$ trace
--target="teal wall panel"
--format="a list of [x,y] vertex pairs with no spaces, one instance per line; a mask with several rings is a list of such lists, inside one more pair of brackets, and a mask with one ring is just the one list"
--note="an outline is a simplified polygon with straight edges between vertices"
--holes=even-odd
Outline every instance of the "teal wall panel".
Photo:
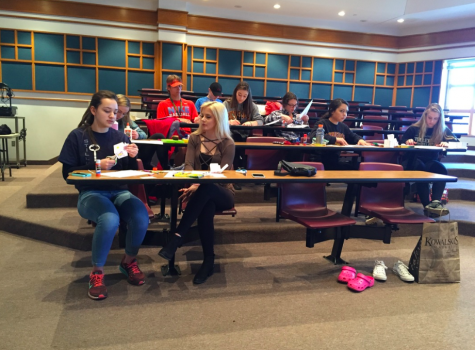
[[13,30],[6,30],[2,29],[0,35],[0,42],[3,43],[11,43],[11,44],[15,43],[14,32]]
[[31,32],[29,32],[17,31],[17,38],[18,44],[25,45],[31,45]]
[[355,69],[355,61],[353,60],[346,60],[345,66],[345,70],[348,71],[354,71]]
[[142,66],[143,69],[154,69],[154,58],[143,57],[142,60],[143,65]]
[[423,71],[424,62],[417,62],[416,65],[416,73],[422,73]]
[[215,80],[213,77],[205,76],[194,75],[193,78],[193,89],[191,89],[195,92],[202,93],[208,93],[208,89],[209,87]]
[[424,72],[430,72],[428,73],[432,72],[433,66],[433,61],[426,61],[425,64]]
[[440,87],[436,87],[438,86],[434,87],[433,87],[431,99],[431,103],[439,103],[439,101]]
[[200,47],[194,47],[193,50],[193,58],[196,59],[204,59],[204,48]]
[[85,50],[96,50],[96,39],[92,37],[82,37],[82,49]]
[[406,73],[409,74],[415,73],[414,72],[414,66],[415,66],[414,62],[409,62],[411,63],[407,63],[406,69]]
[[337,98],[341,98],[347,100],[352,100],[352,93],[353,89],[352,86],[336,85],[334,85],[333,94],[333,99]]
[[376,77],[376,85],[384,85],[384,80],[385,76],[381,76],[379,75],[377,76]]
[[1,46],[1,52],[0,57],[3,59],[15,59],[15,47],[11,46]]
[[129,41],[128,44],[128,53],[131,54],[140,54],[140,42]]
[[140,57],[134,56],[129,56],[128,59],[128,67],[130,68],[134,68],[139,69],[140,67]]
[[377,73],[385,73],[386,71],[386,64],[384,63],[377,63]]
[[375,66],[375,62],[358,61],[356,67],[356,72],[355,83],[358,84],[374,84]]
[[286,55],[268,54],[267,73],[267,77],[270,78],[287,79],[288,77],[289,56]]
[[310,84],[308,83],[301,83],[291,82],[289,85],[289,91],[290,91],[296,94],[298,98],[309,98],[310,90]]
[[330,99],[331,97],[331,85],[329,84],[312,84],[312,94],[311,98]]
[[32,60],[32,52],[31,48],[23,47],[18,47],[18,59],[21,60]]
[[255,68],[255,76],[258,77],[264,78],[265,76],[265,67],[261,67],[257,66]]
[[247,63],[254,64],[254,52],[250,52],[246,51],[244,53],[244,63]]
[[253,77],[253,66],[244,66],[243,69],[243,75],[247,77]]
[[373,87],[372,87],[355,86],[354,97],[353,99],[356,101],[369,101],[371,104],[373,101]]
[[[222,87],[224,93],[227,94],[231,95],[233,92],[238,83],[240,83],[241,80],[237,78],[228,78],[220,77],[219,80],[219,82]],[[252,89],[251,87],[251,91],[253,92]]]
[[241,57],[241,51],[219,50],[219,66],[218,70],[220,75],[228,75],[241,76],[241,64],[242,66]]
[[129,71],[127,78],[127,91],[128,95],[134,96],[138,96],[141,94],[137,91],[144,88],[154,88],[154,73],[150,72]]
[[412,75],[408,75],[407,77],[406,75],[406,81],[405,85],[408,86],[412,86],[413,84],[413,77]]
[[398,88],[396,94],[396,100],[395,105],[400,106],[410,106],[411,104],[411,97],[412,89],[410,88]]
[[399,65],[398,74],[405,74],[406,70],[406,64],[404,63],[400,63]]
[[207,48],[206,51],[206,60],[210,60],[215,61],[217,60],[217,50],[215,49]]
[[396,64],[392,63],[388,63],[387,66],[387,74],[395,74],[396,68]]
[[374,104],[377,104],[383,106],[388,106],[392,105],[392,102],[393,88],[382,88],[378,87],[376,88],[375,89],[375,93]]
[[293,80],[299,80],[300,78],[300,70],[298,69],[291,69],[290,72],[290,79]]
[[43,91],[49,91],[64,92],[65,90],[65,86],[64,67],[65,66],[36,64],[35,67],[35,76],[36,90]]
[[392,76],[386,76],[386,86],[394,86],[394,79],[396,79]]
[[66,47],[72,49],[80,49],[80,37],[78,36],[67,35],[66,40]]
[[35,60],[38,61],[53,62],[57,62],[61,63],[64,62],[64,36],[56,34],[34,33],[35,47]]
[[[246,81],[250,84],[248,85],[250,85],[253,96],[264,96],[264,81],[262,80],[251,79]],[[229,92],[232,93],[232,91]]]
[[204,73],[204,63],[202,62],[196,61],[194,62],[193,63],[193,72],[196,73]]
[[300,67],[300,60],[301,56],[291,56],[291,67]]
[[84,52],[82,53],[83,59],[83,64],[86,65],[95,65],[96,63],[96,54],[94,53],[88,52]]
[[432,74],[426,74],[425,73],[424,78],[423,84],[426,85],[431,85],[432,79]]
[[307,56],[303,57],[302,58],[302,67],[307,68],[311,68],[311,63],[312,65],[311,61],[312,63],[311,57],[305,57]]
[[433,83],[435,84],[439,84],[441,83],[442,65],[443,62],[441,61],[435,61],[434,66],[434,74]]
[[216,74],[216,63],[212,62],[207,62],[206,65],[206,73],[209,74]]
[[142,44],[142,54],[145,55],[155,55],[155,50],[154,43],[150,43],[144,42]]
[[344,60],[338,59],[336,60],[335,61],[335,70],[344,70]]
[[266,62],[266,54],[264,53],[256,53],[256,62],[254,63],[259,64],[265,64]]
[[333,59],[314,58],[313,79],[313,81],[317,81],[330,82],[332,81],[333,63]]
[[126,94],[125,77],[125,70],[107,69],[99,69],[99,90],[108,90],[112,91],[117,94]]
[[280,98],[286,94],[287,90],[287,84],[286,82],[276,81],[272,81],[268,80],[267,83],[266,92],[265,96],[268,97],[276,98],[276,97]]
[[125,48],[125,41],[121,40],[102,39],[98,39],[98,61],[100,66],[121,67],[125,67],[126,63],[125,62],[126,55]]
[[311,71],[309,70],[302,70],[301,73],[301,80],[305,80],[310,81],[311,79]]
[[32,90],[32,63],[3,62],[2,63],[2,77],[1,81],[9,86],[14,89]]
[[413,107],[426,107],[430,102],[430,87],[416,87],[418,88],[414,88],[413,105]]
[[335,72],[334,75],[334,82],[337,83],[342,83],[343,81],[343,73],[339,72]]
[[95,68],[79,67],[67,67],[68,88],[68,92],[85,93],[94,93],[96,90],[96,77]]
[[353,84],[354,82],[354,73],[345,73],[345,83]]
[[192,51],[190,47],[187,51],[187,71],[190,72],[191,72],[192,56],[191,57],[192,53]]
[[[182,44],[175,44],[163,43],[161,55],[162,59],[162,69],[178,70],[182,70]],[[191,63],[191,60],[187,61]]]
[[78,51],[68,51],[67,54],[67,63],[76,64],[80,64],[80,52]]
[[420,74],[416,75],[415,78],[414,85],[422,85],[422,75]]

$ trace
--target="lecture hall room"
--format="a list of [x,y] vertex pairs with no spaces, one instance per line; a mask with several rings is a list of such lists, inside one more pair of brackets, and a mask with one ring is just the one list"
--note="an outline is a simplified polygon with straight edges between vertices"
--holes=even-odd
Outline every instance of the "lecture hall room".
[[[257,0],[0,0],[0,255],[0,349],[276,349],[412,349],[449,350],[474,348],[475,224],[475,5],[473,1],[389,0]],[[91,174],[88,178],[68,176],[63,147],[79,124],[96,136],[96,116],[115,115],[116,102],[130,100],[125,113],[147,140],[153,135],[146,125],[157,120],[158,103],[167,100],[175,88],[191,103],[210,94],[210,85],[218,81],[222,100],[232,101],[234,88],[244,80],[248,85],[262,121],[288,91],[296,95],[294,111],[301,114],[307,105],[308,124],[301,131],[309,134],[331,112],[332,100],[343,98],[346,118],[341,124],[373,148],[360,151],[353,145],[332,152],[356,170],[318,170],[314,177],[277,176],[273,172],[284,156],[281,150],[297,146],[299,160],[308,161],[316,147],[310,145],[252,144],[251,137],[270,137],[280,126],[231,126],[231,133],[244,130],[253,135],[236,144],[234,161],[248,173],[228,169],[209,186],[234,193],[234,210],[212,211],[215,234],[208,235],[193,224],[184,238],[172,234],[176,227],[195,207],[178,203],[177,184],[186,184],[184,192],[205,183],[207,178],[164,180],[165,172],[149,173],[132,181],[97,174],[91,166],[79,166],[71,170]],[[98,187],[102,183],[129,189],[141,200],[120,216],[107,243],[98,235],[111,220],[88,220],[79,214],[97,207],[78,205],[80,187],[89,180]],[[435,125],[445,126],[442,142],[450,135],[447,145],[394,147],[417,120],[429,120],[426,106],[440,106]],[[403,162],[431,153],[447,175],[409,170]],[[100,164],[136,164],[132,154],[144,146],[135,142],[127,158],[106,158],[105,148],[76,153],[79,158],[98,154]],[[439,197],[445,216],[430,218],[419,194],[429,181],[433,184],[431,196]],[[168,139],[157,146],[176,165],[181,165],[185,141]],[[361,167],[373,155],[397,158],[388,170],[369,171]],[[214,262],[202,280],[197,280],[206,261],[205,236],[214,248]],[[378,214],[378,204],[366,209],[373,198],[399,203],[394,211]],[[144,236],[138,243],[134,232],[139,230],[126,214],[132,211],[149,216],[138,223]],[[419,241],[434,226],[437,233],[454,234],[454,238]],[[96,109],[90,99],[100,89],[114,92],[103,98]],[[160,249],[174,241],[176,253],[170,257]],[[309,215],[301,214],[307,202],[316,209]],[[451,265],[451,281],[439,276]],[[425,280],[424,268],[440,271]],[[277,163],[267,168],[263,164],[277,154]],[[144,168],[159,166],[158,154]],[[105,132],[129,140],[106,125]],[[225,185],[226,176],[236,179],[235,186]],[[293,212],[285,211],[295,204],[304,203]],[[255,179],[253,173],[264,173],[265,178]]]

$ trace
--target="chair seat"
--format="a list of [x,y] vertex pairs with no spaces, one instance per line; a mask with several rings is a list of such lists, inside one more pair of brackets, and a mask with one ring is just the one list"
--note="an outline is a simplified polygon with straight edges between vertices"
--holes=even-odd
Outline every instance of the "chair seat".
[[361,207],[360,210],[361,212],[371,216],[377,217],[387,224],[406,224],[429,223],[434,222],[434,220],[423,215],[418,214],[409,209],[403,207],[395,208],[384,208]]
[[322,229],[335,227],[340,226],[347,226],[352,225],[356,223],[356,221],[350,218],[336,212],[329,210],[328,209],[326,214],[318,217],[304,217],[296,216],[287,212],[282,209],[281,214],[282,217],[296,222],[308,228],[315,229]]

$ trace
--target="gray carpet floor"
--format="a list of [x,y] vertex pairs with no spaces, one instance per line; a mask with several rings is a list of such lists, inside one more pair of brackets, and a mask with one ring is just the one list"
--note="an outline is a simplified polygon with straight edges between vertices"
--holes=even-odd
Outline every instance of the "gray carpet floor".
[[[462,283],[425,285],[404,283],[388,270],[388,280],[360,293],[350,292],[346,286],[335,282],[341,268],[331,264],[321,257],[331,249],[330,241],[311,249],[305,248],[303,242],[257,243],[217,245],[217,271],[204,285],[192,285],[192,276],[199,266],[200,249],[195,246],[180,248],[177,258],[183,273],[181,277],[162,277],[160,267],[164,262],[153,248],[142,249],[138,260],[147,277],[146,285],[140,287],[130,286],[119,272],[117,266],[122,255],[120,250],[112,250],[105,271],[110,298],[102,301],[93,301],[87,298],[87,276],[90,270],[90,253],[77,251],[0,232],[0,279],[0,349],[289,349],[473,349],[475,336],[474,264],[475,237],[460,237]],[[358,271],[371,273],[374,259],[383,259],[389,267],[399,259],[407,262],[418,237],[396,237],[391,245],[371,241],[351,240],[345,243],[345,256]]]

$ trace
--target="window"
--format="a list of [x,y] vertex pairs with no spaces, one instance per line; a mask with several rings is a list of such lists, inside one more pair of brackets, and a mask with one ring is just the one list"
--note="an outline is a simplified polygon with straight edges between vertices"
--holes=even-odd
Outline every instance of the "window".
[[472,119],[475,113],[475,58],[472,59],[450,60],[444,62],[443,81],[442,86],[446,88],[441,91],[441,103],[444,108],[451,110],[446,114],[460,117],[454,120],[453,132],[467,133],[470,135],[475,135],[475,124]]

